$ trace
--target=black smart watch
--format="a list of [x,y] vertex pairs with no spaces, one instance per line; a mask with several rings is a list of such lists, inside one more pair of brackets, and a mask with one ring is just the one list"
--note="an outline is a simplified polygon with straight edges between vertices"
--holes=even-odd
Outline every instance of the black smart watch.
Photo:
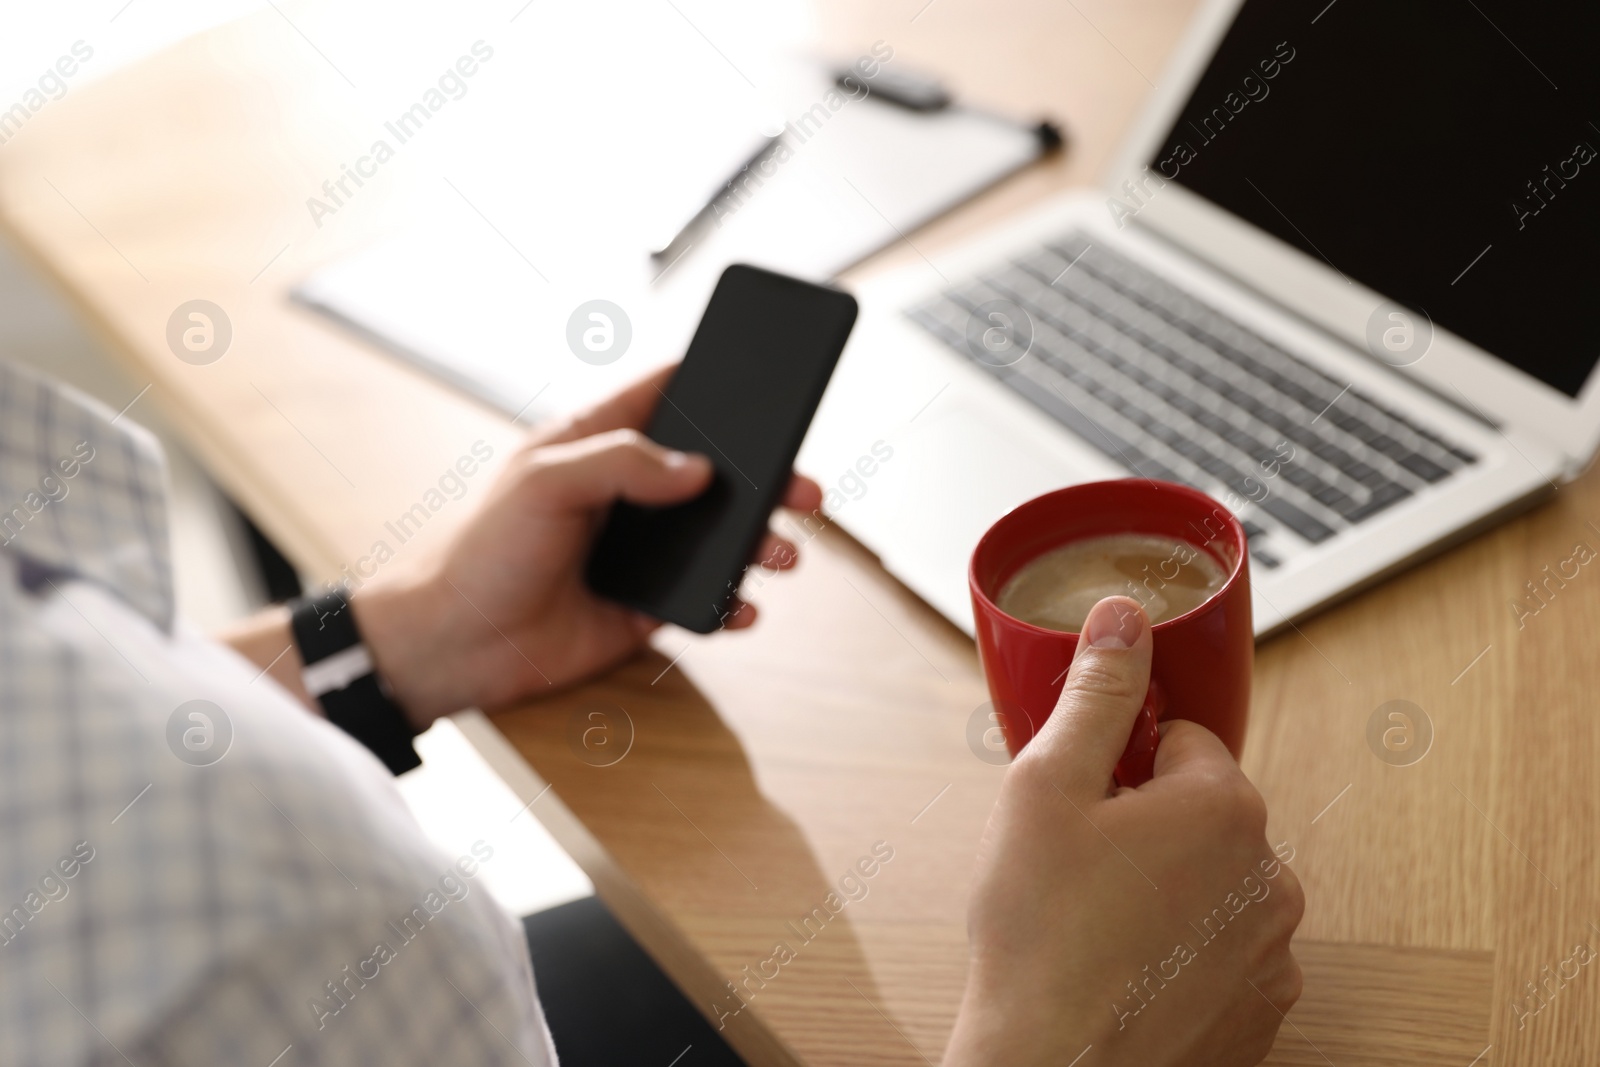
[[347,590],[341,587],[319,596],[291,602],[291,629],[303,663],[302,679],[309,694],[319,702],[328,720],[370,749],[396,776],[421,765],[412,740],[420,731],[413,727],[401,708],[390,698],[375,671],[373,660],[356,626]]

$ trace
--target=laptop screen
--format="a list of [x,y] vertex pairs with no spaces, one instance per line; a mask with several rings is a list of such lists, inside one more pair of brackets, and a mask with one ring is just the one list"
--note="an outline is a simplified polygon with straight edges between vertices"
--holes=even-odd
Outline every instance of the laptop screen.
[[1247,0],[1154,160],[1151,168],[1344,274],[1402,304],[1574,398],[1600,357],[1600,65],[1593,52],[1600,39],[1600,4],[1585,2],[1530,3],[1500,0]]

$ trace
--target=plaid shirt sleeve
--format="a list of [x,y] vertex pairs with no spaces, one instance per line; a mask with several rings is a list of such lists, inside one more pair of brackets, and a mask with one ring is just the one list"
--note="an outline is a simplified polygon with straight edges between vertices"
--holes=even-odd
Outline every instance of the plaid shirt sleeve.
[[297,1065],[522,1064],[545,1067],[555,1062],[519,924],[498,907],[476,876],[494,857],[494,841],[478,842],[467,856],[445,857],[430,847],[377,759],[320,717],[310,714],[252,665],[174,623],[161,458],[151,438],[91,402],[65,393],[0,362],[0,842],[0,1065]]
[[[360,949],[362,931],[339,925],[281,939],[230,962],[195,989],[191,997],[168,1012],[126,1055],[141,1067],[210,1067],[217,1064],[300,1064],[332,1067],[553,1064],[554,1052],[538,1038],[532,1042],[512,1024],[504,1034],[506,1005],[533,997],[530,983],[507,977],[519,974],[515,953],[498,953],[497,968],[485,967],[483,960],[465,960],[448,945],[420,933],[409,945],[392,936],[387,941],[396,955],[379,965],[370,946]],[[107,1067],[127,1062],[108,1046],[93,1062]],[[330,974],[337,977],[338,995],[325,992]],[[309,988],[321,995],[294,997]]]

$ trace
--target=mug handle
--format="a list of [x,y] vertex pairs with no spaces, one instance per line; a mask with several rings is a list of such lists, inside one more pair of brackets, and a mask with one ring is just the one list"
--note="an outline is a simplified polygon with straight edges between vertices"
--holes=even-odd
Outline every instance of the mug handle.
[[1158,722],[1165,709],[1164,694],[1156,681],[1152,680],[1137,716],[1126,748],[1114,770],[1114,781],[1117,786],[1136,788],[1153,778],[1155,754],[1160,741]]

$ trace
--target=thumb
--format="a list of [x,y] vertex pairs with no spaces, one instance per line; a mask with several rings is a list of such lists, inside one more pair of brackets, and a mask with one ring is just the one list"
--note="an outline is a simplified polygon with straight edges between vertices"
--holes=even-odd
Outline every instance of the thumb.
[[1086,618],[1070,670],[1053,713],[1023,754],[1044,762],[1061,787],[1091,797],[1103,796],[1112,780],[1113,771],[1126,746],[1149,685],[1152,639],[1148,620],[1139,602],[1119,595],[1099,601]]
[[666,449],[634,429],[619,429],[564,443],[540,447],[528,454],[527,492],[541,508],[550,510],[591,509],[619,499],[642,505],[662,505],[683,502],[701,493],[712,481],[712,464],[706,456]]

